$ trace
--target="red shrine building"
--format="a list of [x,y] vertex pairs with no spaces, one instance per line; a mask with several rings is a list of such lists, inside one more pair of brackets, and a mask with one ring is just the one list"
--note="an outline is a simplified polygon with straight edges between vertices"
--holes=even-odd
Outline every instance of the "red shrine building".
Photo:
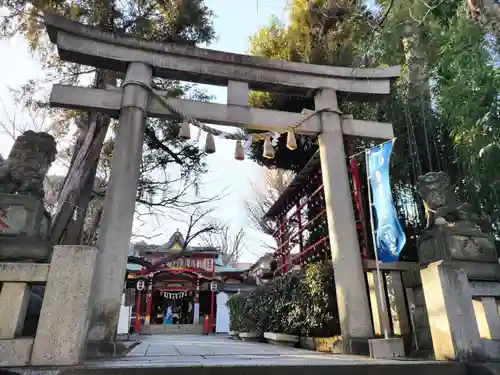
[[[277,243],[277,250],[267,255],[265,264],[261,265],[258,273],[255,266],[251,270],[252,274],[259,274],[265,279],[273,278],[300,268],[311,262],[330,260],[331,255],[321,169],[319,152],[318,151],[295,177],[266,213],[264,220],[275,222],[275,231],[273,235]],[[367,202],[363,198],[366,192],[363,183],[363,172],[355,158],[350,158],[348,169],[352,192],[352,200],[361,252],[360,256],[364,259],[370,258],[373,251],[368,240]],[[353,148],[348,145],[351,155]]]
[[130,309],[132,331],[148,334],[181,333],[202,333],[206,331],[224,333],[229,332],[229,315],[226,304],[228,298],[231,294],[253,289],[255,282],[249,277],[247,271],[252,264],[231,263],[225,264],[219,248],[196,246],[187,246],[181,233],[177,230],[166,243],[160,246],[141,243],[134,244],[127,268],[126,291],[124,298],[124,308]]

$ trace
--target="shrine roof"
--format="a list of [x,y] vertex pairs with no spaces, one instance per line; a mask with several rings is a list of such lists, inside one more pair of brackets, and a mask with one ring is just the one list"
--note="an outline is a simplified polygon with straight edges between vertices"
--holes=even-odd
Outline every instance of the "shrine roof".
[[178,252],[184,256],[192,254],[217,254],[221,251],[216,247],[202,246],[185,246],[185,241],[183,236],[178,230],[173,233],[169,240],[164,244],[160,245],[141,243],[133,244],[135,250],[141,253],[169,253]]
[[310,181],[311,175],[313,173],[320,167],[320,155],[318,150],[304,167],[294,178],[284,191],[269,209],[267,213],[265,214],[264,219],[275,219],[281,215],[286,207],[296,203],[298,194],[307,182]]
[[217,265],[216,263],[215,272],[216,274],[221,273],[242,273],[247,271],[250,267],[242,268],[230,267],[232,266],[226,265],[227,266],[221,265]]
[[218,273],[241,273],[245,272],[249,270],[252,264],[248,263],[230,262],[226,264],[224,264],[221,253],[216,257],[215,263],[216,267],[215,268],[215,272]]

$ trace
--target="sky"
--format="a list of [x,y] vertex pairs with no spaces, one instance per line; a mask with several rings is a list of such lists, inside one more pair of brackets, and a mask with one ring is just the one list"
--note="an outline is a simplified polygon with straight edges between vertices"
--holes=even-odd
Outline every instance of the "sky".
[[[259,184],[263,177],[263,169],[250,160],[238,161],[234,160],[234,141],[216,139],[216,153],[208,156],[209,170],[202,188],[203,196],[210,196],[225,191],[225,197],[217,203],[217,208],[213,215],[222,221],[230,223],[230,228],[234,233],[243,227],[246,233],[245,246],[241,262],[252,262],[265,252],[261,242],[271,240],[252,228],[244,206],[244,200],[252,197],[251,182]],[[214,24],[218,39],[211,44],[209,48],[222,51],[237,53],[245,53],[249,45],[249,38],[262,25],[267,24],[273,15],[286,22],[286,7],[287,0],[205,0],[205,4],[215,12]],[[29,80],[44,77],[39,62],[29,54],[25,41],[21,37],[10,40],[0,40],[0,55],[4,57],[0,62],[0,123],[7,124],[14,119],[22,122],[23,118],[20,114],[20,107],[10,100],[9,88],[18,88]],[[147,236],[162,233],[146,242],[158,244],[165,243],[176,228],[185,229],[185,223],[163,219],[155,220],[149,219],[146,225],[139,225],[136,221],[134,232]],[[5,130],[0,128],[0,154],[6,158],[13,142],[12,138]],[[212,101],[225,104],[227,99],[225,87],[203,86],[216,98]],[[63,169],[57,165],[50,172],[59,174]]]

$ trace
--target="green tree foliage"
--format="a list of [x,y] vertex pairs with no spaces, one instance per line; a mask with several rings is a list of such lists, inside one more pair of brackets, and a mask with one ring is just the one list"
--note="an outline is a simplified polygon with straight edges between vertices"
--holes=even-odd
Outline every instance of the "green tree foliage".
[[[499,95],[500,91],[499,70],[499,40],[490,23],[479,22],[477,17],[472,17],[466,1],[378,0],[377,10],[365,8],[356,1],[314,0],[293,0],[290,9],[290,25],[284,26],[273,20],[252,37],[250,49],[251,54],[286,60],[341,66],[366,67],[402,66],[402,78],[395,83],[392,94],[386,101],[379,103],[352,103],[342,98],[339,105],[344,112],[353,114],[355,118],[392,122],[397,137],[391,169],[393,189],[398,210],[406,222],[409,244],[415,240],[424,215],[415,186],[418,176],[430,171],[444,170],[449,173],[461,199],[474,205],[480,212],[491,214],[500,209],[498,197],[498,166],[500,155],[498,141],[498,130],[500,126]],[[277,157],[273,161],[261,157],[261,145],[254,145],[251,156],[262,164],[295,170],[300,169],[316,149],[314,140],[306,139],[298,151],[287,151],[282,139],[276,151]],[[311,99],[256,93],[252,98],[254,104],[268,108],[298,112],[303,108],[312,108]],[[370,144],[358,139],[353,151],[365,149]]]
[[[48,40],[43,23],[43,12],[53,12],[82,23],[120,35],[142,38],[148,40],[179,43],[193,45],[210,42],[214,36],[212,24],[212,12],[204,5],[203,0],[170,0],[166,1],[144,0],[101,0],[83,1],[61,0],[35,0],[30,2],[17,0],[0,0],[0,6],[8,10],[6,16],[0,19],[0,34],[2,38],[22,36],[27,40],[31,52],[38,57],[47,76],[43,82],[29,82],[22,91],[22,97],[30,106],[40,85],[49,82],[86,85],[90,84],[94,87],[104,87],[109,84],[118,86],[124,77],[114,72],[61,62],[58,58],[55,48]],[[190,188],[197,188],[202,174],[206,171],[205,154],[192,142],[181,143],[176,138],[179,127],[179,122],[149,119],[146,126],[145,146],[137,201],[151,207],[184,206],[190,203],[185,197]],[[64,136],[73,130],[76,118],[77,129],[74,134],[75,146],[65,152],[71,160],[70,173],[73,167],[73,159],[79,150],[87,133],[91,116],[74,111],[55,111],[51,115],[58,115],[52,130],[55,135]],[[208,99],[205,93],[180,82],[154,78],[153,86],[157,89],[166,90],[171,97],[186,97],[198,100]],[[113,135],[103,143],[99,166],[100,177],[105,180],[109,168],[114,142]],[[99,132],[107,133],[109,125],[113,131],[115,123],[105,115],[97,118],[96,133],[93,137],[94,142],[104,142],[98,137]],[[86,203],[78,202],[78,206],[83,207]],[[95,173],[89,177],[94,180]]]
[[[365,7],[352,0],[335,1],[325,0],[295,0],[291,2],[290,17],[290,25],[286,26],[282,24],[274,17],[268,26],[264,26],[252,37],[249,50],[249,54],[275,59],[320,64],[343,66],[350,66],[358,63],[358,47],[360,38],[367,34],[372,17]],[[286,137],[281,137],[278,145],[275,159],[266,159],[262,157],[262,150],[263,142],[253,143],[251,157],[260,164],[270,167],[277,167],[283,169],[290,169],[296,172],[300,171],[317,150],[315,139],[303,136],[298,140],[299,148],[295,151],[291,151],[286,148]],[[309,98],[287,95],[253,92],[249,100],[253,106],[292,112],[300,112],[305,108],[313,109],[313,99]]]

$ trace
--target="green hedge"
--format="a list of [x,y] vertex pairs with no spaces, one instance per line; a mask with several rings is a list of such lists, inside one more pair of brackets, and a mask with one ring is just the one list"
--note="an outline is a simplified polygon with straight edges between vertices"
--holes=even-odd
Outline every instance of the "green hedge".
[[230,313],[230,330],[242,332],[256,332],[261,335],[265,332],[276,332],[311,337],[328,337],[340,334],[332,265],[316,263],[309,265],[305,271],[299,274],[288,274],[256,288],[253,292],[246,294],[238,294],[231,296],[228,302]]

